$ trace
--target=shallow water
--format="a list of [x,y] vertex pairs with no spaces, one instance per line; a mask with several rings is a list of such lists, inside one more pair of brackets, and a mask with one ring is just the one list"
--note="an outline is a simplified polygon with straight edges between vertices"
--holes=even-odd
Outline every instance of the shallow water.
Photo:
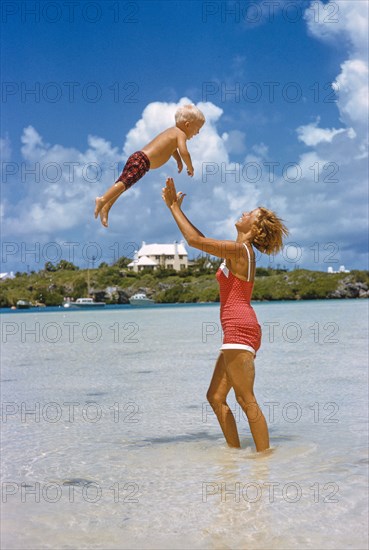
[[256,454],[246,419],[231,393],[229,399],[239,428],[242,450],[227,448],[218,423],[204,399],[221,342],[218,305],[97,311],[28,312],[2,315],[2,503],[3,549],[54,548],[198,548],[293,549],[297,548],[356,549],[367,548],[367,471],[368,301],[334,301],[254,304],[263,332],[263,343],[256,360],[256,396],[269,424],[272,452]]

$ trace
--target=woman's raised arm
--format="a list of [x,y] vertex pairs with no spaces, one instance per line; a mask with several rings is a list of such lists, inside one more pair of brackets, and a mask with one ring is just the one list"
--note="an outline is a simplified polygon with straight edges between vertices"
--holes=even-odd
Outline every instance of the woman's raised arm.
[[233,241],[219,240],[207,238],[191,223],[181,210],[181,205],[184,195],[176,192],[174,182],[172,178],[166,179],[166,186],[163,190],[162,197],[170,210],[181,232],[189,245],[211,255],[223,258],[228,258],[232,260],[238,260],[245,256],[245,250],[243,244]]

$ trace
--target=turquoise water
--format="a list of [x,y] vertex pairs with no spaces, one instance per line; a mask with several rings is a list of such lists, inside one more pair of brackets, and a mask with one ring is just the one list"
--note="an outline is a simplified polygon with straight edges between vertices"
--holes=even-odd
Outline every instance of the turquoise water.
[[204,548],[291,549],[299,548],[356,549],[367,548],[367,473],[368,301],[325,301],[254,304],[263,332],[263,343],[256,360],[256,396],[268,422],[273,451],[269,456],[256,454],[247,423],[231,392],[229,399],[239,428],[242,450],[229,449],[205,398],[221,339],[217,305],[156,307],[144,309],[116,308],[94,312],[57,310],[8,313],[2,314],[2,547],[9,549],[60,548]]

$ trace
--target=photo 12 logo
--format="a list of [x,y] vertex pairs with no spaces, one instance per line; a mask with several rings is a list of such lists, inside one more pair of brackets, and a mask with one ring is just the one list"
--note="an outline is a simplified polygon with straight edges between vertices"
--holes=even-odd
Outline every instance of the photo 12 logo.
[[[316,402],[312,404],[293,402],[281,403],[277,401],[264,401],[262,404],[264,415],[269,424],[283,422],[294,424],[303,421],[313,422],[315,424],[336,424],[340,421],[337,416],[339,409],[339,405],[335,402],[330,402],[322,403]],[[261,413],[259,405],[256,402],[246,403],[247,415],[240,405],[236,402],[233,408],[229,407],[237,423],[243,421],[251,423],[258,421],[260,417]],[[224,408],[222,403],[218,405],[204,402],[202,406],[202,422],[206,424],[210,418],[211,423],[214,420],[216,411],[217,416],[228,414],[228,410]]]
[[91,344],[109,341],[115,343],[136,344],[140,342],[139,337],[140,326],[135,322],[128,321],[121,324],[115,321],[111,326],[105,327],[94,321],[81,324],[77,321],[64,321],[59,323],[54,321],[44,323],[28,321],[19,323],[12,321],[4,321],[1,325],[1,344],[38,343],[56,344],[60,342],[71,344],[77,344],[82,341]]
[[124,1],[120,0],[108,1],[93,1],[85,0],[81,2],[77,1],[19,0],[3,0],[1,3],[1,20],[3,24],[14,22],[25,24],[45,23],[54,25],[57,23],[70,23],[68,24],[82,23],[90,25],[104,22],[124,24],[134,24],[139,22],[139,14],[142,7],[142,3],[135,1]]
[[337,102],[339,91],[339,85],[335,82],[325,82],[323,83],[316,81],[310,84],[302,86],[299,82],[293,81],[284,82],[274,81],[265,81],[261,82],[251,81],[238,81],[228,82],[206,81],[202,83],[202,101],[215,101],[222,104],[227,103],[242,103],[253,104],[261,102],[273,104],[278,101],[294,104],[307,101],[309,99],[316,103],[323,103],[328,104]]
[[[276,343],[285,342],[291,344],[295,344],[301,341],[309,341],[312,343],[321,345],[325,344],[330,345],[339,343],[338,332],[339,334],[339,325],[335,322],[325,322],[323,323],[315,322],[306,326],[294,321],[282,324],[277,321],[263,321],[262,328],[263,340],[269,343]],[[220,343],[223,339],[223,331],[219,322],[212,321],[202,322],[202,342],[205,344],[216,339]],[[242,328],[241,332],[240,336],[242,336]]]
[[225,503],[231,501],[238,503],[255,503],[263,500],[269,504],[278,503],[282,501],[289,503],[295,503],[304,500],[309,500],[310,502],[327,504],[338,503],[339,484],[335,482],[320,483],[316,482],[310,485],[304,485],[301,483],[293,481],[283,483],[275,481],[270,481],[261,483],[258,481],[238,482],[230,483],[229,481],[221,482],[207,481],[202,483],[202,502],[218,500],[218,502]]
[[110,406],[106,404],[101,405],[93,400],[85,403],[73,402],[65,402],[61,403],[55,402],[42,403],[38,402],[33,403],[25,402],[20,403],[8,401],[2,402],[1,419],[4,424],[17,422],[26,423],[44,423],[55,424],[61,422],[64,424],[83,423],[96,424],[103,421],[111,420],[115,423],[122,423],[137,424],[142,419],[142,413],[138,404],[132,401],[123,404],[116,402]]
[[257,25],[263,23],[274,23],[279,16],[285,21],[289,23],[295,24],[307,17],[312,18],[315,23],[335,24],[339,22],[339,2],[330,1],[328,4],[320,1],[314,1],[307,3],[300,0],[265,0],[261,1],[249,0],[214,0],[202,2],[202,23],[210,23],[220,22],[226,24],[239,24],[247,26]]
[[100,261],[106,257],[114,263],[120,258],[124,257],[135,261],[135,252],[141,247],[135,242],[131,241],[123,243],[115,242],[105,248],[95,241],[81,242],[75,241],[57,242],[53,241],[44,243],[36,242],[24,242],[3,241],[1,258],[2,264],[13,262],[21,263],[26,265],[30,263],[43,265],[49,262],[54,263],[65,261],[72,263],[78,260],[85,263],[93,268]]
[[[223,183],[241,183],[239,182],[254,183],[262,182],[275,183],[280,177],[285,182],[294,184],[305,179],[313,183],[335,184],[340,182],[336,176],[339,174],[340,169],[338,164],[334,162],[322,163],[316,162],[308,167],[308,171],[296,162],[289,162],[282,165],[277,161],[250,161],[242,164],[238,163],[229,163],[203,162],[201,166],[201,180],[203,183],[212,182],[214,176]],[[276,168],[279,169],[280,175],[276,175]]]
[[79,501],[90,503],[96,503],[102,500],[117,503],[139,503],[139,484],[135,482],[115,482],[112,486],[106,487],[95,481],[81,478],[72,478],[61,482],[37,482],[26,481],[20,482],[8,481],[2,482],[1,488],[2,496],[2,503],[7,503],[17,501],[23,503],[37,503],[44,502],[53,504],[61,501],[73,503]]
[[101,101],[112,101],[113,103],[130,104],[139,102],[140,85],[136,82],[125,82],[117,81],[110,83],[101,83],[94,81],[85,82],[71,81],[51,81],[47,82],[33,81],[3,81],[1,85],[1,96],[3,104],[14,102],[24,104],[28,103],[35,104],[45,103],[49,104],[53,104],[65,102],[71,104],[84,102],[90,104],[95,104]]

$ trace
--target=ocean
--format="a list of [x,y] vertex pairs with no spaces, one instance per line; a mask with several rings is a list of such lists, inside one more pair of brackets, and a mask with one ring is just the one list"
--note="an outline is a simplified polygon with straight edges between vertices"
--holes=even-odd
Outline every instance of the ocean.
[[241,439],[241,450],[228,448],[215,417],[205,398],[221,342],[218,304],[114,308],[94,311],[40,310],[2,314],[2,549],[187,549],[367,549],[368,524],[368,300],[328,300],[253,304],[263,331],[263,341],[256,359],[255,395],[268,423],[272,453],[256,453],[245,416],[236,402],[232,389],[228,400],[234,412]]

